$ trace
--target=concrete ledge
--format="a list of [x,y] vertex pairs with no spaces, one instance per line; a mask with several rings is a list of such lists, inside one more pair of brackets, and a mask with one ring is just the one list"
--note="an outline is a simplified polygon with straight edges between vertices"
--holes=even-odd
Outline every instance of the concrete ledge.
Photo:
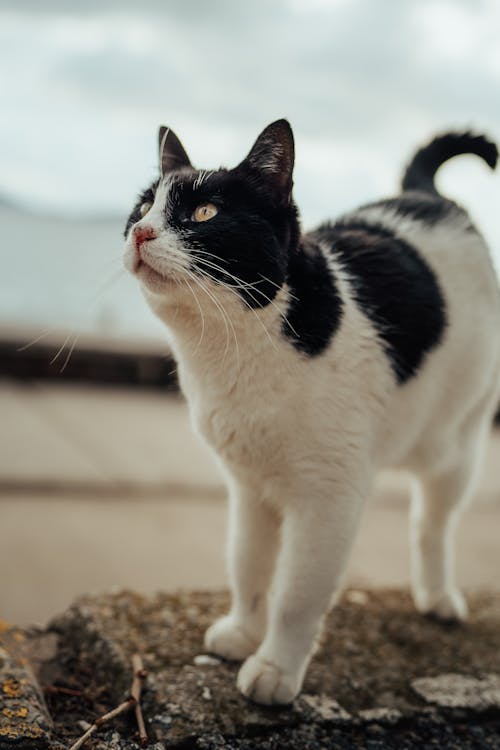
[[0,376],[14,378],[20,381],[54,381],[59,384],[64,381],[141,387],[178,392],[176,365],[169,351],[167,344],[160,341],[139,339],[125,339],[76,333],[70,330],[62,330],[39,334],[40,330],[7,329],[0,327]]
[[[83,597],[44,630],[22,631],[12,628],[0,633],[0,644],[6,657],[1,661],[0,688],[15,668],[26,670],[18,681],[27,680],[30,663],[36,676],[26,697],[20,695],[14,711],[0,710],[0,748],[13,747],[63,749],[82,733],[82,726],[126,697],[131,681],[130,655],[140,650],[149,673],[142,703],[153,749],[169,748],[302,748],[380,748],[500,748],[500,595],[483,593],[471,598],[471,621],[465,626],[450,627],[417,616],[406,592],[392,591],[349,591],[327,620],[322,646],[311,665],[301,697],[288,709],[263,709],[244,700],[234,689],[237,666],[203,655],[202,634],[207,625],[228,606],[226,593],[184,593],[146,598],[131,592]],[[97,750],[136,750],[133,719],[124,717],[103,729],[87,747]],[[17,721],[15,712],[30,704],[44,690],[49,712],[39,697],[33,721]],[[33,737],[31,726],[39,727],[41,735]]]

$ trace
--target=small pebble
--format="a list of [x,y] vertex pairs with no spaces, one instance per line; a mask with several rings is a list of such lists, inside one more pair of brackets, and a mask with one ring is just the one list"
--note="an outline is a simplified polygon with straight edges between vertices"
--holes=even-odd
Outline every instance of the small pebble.
[[200,666],[216,666],[221,663],[219,659],[205,654],[200,654],[195,656],[193,661],[195,665]]
[[346,592],[345,599],[350,603],[362,606],[368,604],[368,595],[363,591],[353,589]]
[[169,727],[170,726],[172,722],[172,718],[168,715],[164,714],[158,714],[154,716],[153,721],[165,726]]

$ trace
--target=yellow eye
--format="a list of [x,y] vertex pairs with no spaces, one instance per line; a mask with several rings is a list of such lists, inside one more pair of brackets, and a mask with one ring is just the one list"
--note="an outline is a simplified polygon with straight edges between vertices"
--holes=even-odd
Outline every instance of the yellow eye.
[[152,206],[152,204],[148,202],[143,202],[145,203],[142,203],[139,209],[139,214],[140,212],[141,217],[143,217],[148,213]]
[[202,204],[198,205],[192,215],[192,220],[196,222],[203,222],[207,221],[211,219],[218,213],[218,209],[214,204],[210,203]]

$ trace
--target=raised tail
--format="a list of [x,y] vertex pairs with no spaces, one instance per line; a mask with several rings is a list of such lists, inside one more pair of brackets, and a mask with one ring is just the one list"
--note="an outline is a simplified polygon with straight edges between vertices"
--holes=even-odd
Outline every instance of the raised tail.
[[402,190],[419,190],[429,192],[433,194],[438,194],[434,180],[435,175],[438,169],[444,162],[453,157],[461,154],[472,153],[482,158],[493,170],[496,166],[498,155],[497,146],[482,135],[476,135],[470,132],[463,133],[448,133],[437,137],[417,152],[405,171],[402,181]]

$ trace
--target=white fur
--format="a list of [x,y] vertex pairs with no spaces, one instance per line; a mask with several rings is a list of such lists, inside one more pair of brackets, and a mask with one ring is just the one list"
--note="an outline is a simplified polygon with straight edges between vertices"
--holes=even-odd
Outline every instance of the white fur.
[[[483,239],[454,222],[429,228],[385,210],[371,209],[377,221],[392,228],[421,251],[437,276],[447,303],[448,325],[442,342],[427,356],[417,376],[398,386],[372,324],[353,300],[348,280],[334,258],[330,259],[345,306],[342,322],[325,354],[311,358],[297,352],[281,332],[282,312],[286,309],[287,289],[281,291],[273,304],[256,311],[247,310],[233,292],[206,280],[202,289],[191,279],[163,287],[139,271],[149,305],[168,327],[182,387],[189,404],[193,425],[214,451],[226,475],[230,493],[229,573],[233,600],[230,613],[206,632],[206,648],[230,659],[246,659],[238,676],[238,689],[260,703],[289,703],[299,692],[319,631],[321,618],[338,592],[362,509],[379,468],[402,466],[416,477],[411,519],[412,586],[417,609],[444,618],[464,618],[466,607],[453,578],[452,535],[458,513],[472,491],[492,413],[497,402],[500,358],[499,297],[493,270]],[[140,223],[153,225],[159,235],[147,252],[158,255],[156,269],[162,268],[172,250],[182,256],[182,250],[161,227],[161,206],[165,199],[165,187],[158,191],[153,209]],[[133,254],[130,235],[127,254]]]

